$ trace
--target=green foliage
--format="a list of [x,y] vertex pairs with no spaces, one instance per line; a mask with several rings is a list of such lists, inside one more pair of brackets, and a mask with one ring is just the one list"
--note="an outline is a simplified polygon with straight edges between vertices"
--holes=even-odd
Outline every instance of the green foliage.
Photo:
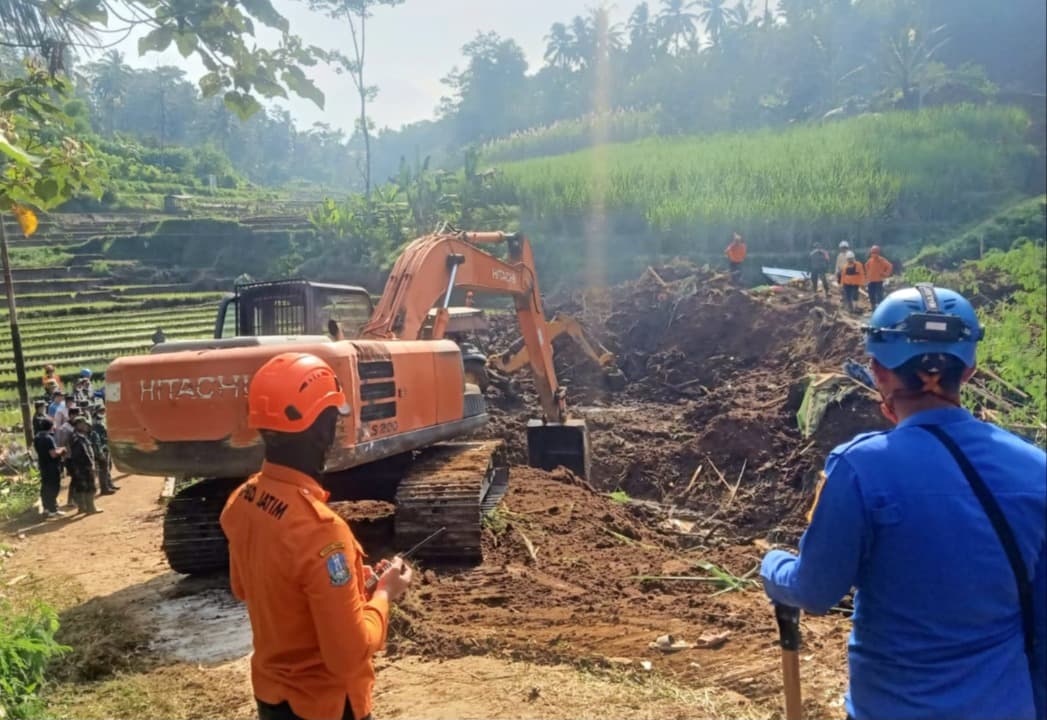
[[63,248],[49,245],[45,246],[17,246],[10,247],[10,254],[12,265],[21,268],[52,267],[65,266],[73,259],[73,255]]
[[[1044,325],[1047,314],[1047,256],[1042,238],[1038,243],[1024,239],[1008,252],[992,251],[975,266],[980,273],[1001,273],[1018,288],[992,306],[984,320],[986,335],[979,349],[980,362],[993,368],[1003,379],[1024,391],[1030,398],[1028,405],[1010,413],[1009,421],[1022,424],[1047,423],[1047,336]],[[1006,388],[996,388],[1002,395],[1007,396]]]
[[[36,468],[19,468],[24,474],[5,476],[0,476],[0,520],[5,520],[19,516],[34,506],[38,499],[40,490],[38,474]],[[16,422],[20,424],[21,420],[20,414]]]
[[621,110],[609,113],[593,113],[580,118],[559,121],[547,126],[529,129],[489,142],[481,147],[484,162],[508,162],[536,157],[558,155],[580,150],[599,143],[618,143],[629,142],[658,134],[661,126],[658,111],[630,111]]
[[[495,198],[522,204],[525,214],[540,217],[586,213],[595,208],[640,212],[651,226],[679,241],[672,250],[694,249],[696,235],[705,235],[706,250],[715,251],[731,228],[745,231],[752,247],[767,248],[798,224],[847,237],[866,221],[881,221],[916,208],[925,220],[954,220],[985,208],[967,197],[989,185],[1014,194],[1024,181],[1028,151],[1024,142],[1026,118],[1020,110],[966,107],[930,111],[864,116],[819,127],[800,127],[788,131],[643,141],[552,158],[533,159],[504,166],[496,181]],[[999,139],[992,147],[979,140],[989,135]]]
[[1039,196],[1019,201],[941,244],[926,246],[912,259],[913,263],[926,268],[943,269],[954,268],[964,261],[979,258],[985,251],[1009,249],[1017,237],[1043,238],[1047,221],[1047,196]]
[[620,504],[628,504],[631,500],[630,496],[624,491],[619,489],[609,493],[608,497],[613,502]]
[[0,80],[0,211],[9,210],[14,205],[45,209],[55,207],[77,193],[100,193],[98,168],[93,161],[93,150],[89,145],[66,134],[73,129],[74,121],[62,110],[61,101],[72,91],[68,81],[34,65],[27,65],[25,76]]
[[60,623],[53,609],[43,604],[38,604],[24,612],[18,612],[5,600],[0,599],[0,712],[0,716],[21,719],[43,717],[44,703],[38,695],[45,683],[45,672],[50,661],[70,651],[69,647],[60,644],[54,639]]

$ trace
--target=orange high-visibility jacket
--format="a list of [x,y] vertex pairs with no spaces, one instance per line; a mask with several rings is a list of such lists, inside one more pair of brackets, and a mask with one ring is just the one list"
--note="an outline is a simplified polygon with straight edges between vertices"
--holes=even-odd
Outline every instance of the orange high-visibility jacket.
[[314,479],[293,469],[265,462],[260,473],[251,477],[231,495],[221,515],[221,525],[229,541],[232,592],[247,605],[253,634],[252,681],[255,697],[269,704],[289,703],[295,715],[311,720],[342,717],[347,696],[354,716],[361,719],[371,713],[375,674],[371,657],[385,645],[389,611],[386,600],[366,600],[362,551],[345,522],[325,505],[328,494]]
[[893,266],[887,259],[879,255],[870,255],[865,265],[866,278],[868,282],[880,282],[892,276]]
[[851,285],[862,286],[866,284],[865,275],[862,263],[856,260],[851,263],[845,264],[841,272],[841,285]]
[[744,261],[747,253],[747,249],[744,241],[732,242],[726,248],[725,253],[730,261],[734,263],[740,263]]

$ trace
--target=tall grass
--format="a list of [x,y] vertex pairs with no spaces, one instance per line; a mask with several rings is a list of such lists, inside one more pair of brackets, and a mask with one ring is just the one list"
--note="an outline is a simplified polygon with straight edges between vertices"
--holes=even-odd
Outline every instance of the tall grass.
[[[1016,108],[959,106],[917,112],[867,115],[833,123],[766,131],[697,137],[655,138],[552,157],[530,159],[503,165],[492,190],[497,201],[521,204],[525,215],[535,220],[587,214],[594,208],[640,217],[651,230],[669,239],[673,251],[720,250],[725,234],[735,228],[749,235],[751,248],[770,250],[805,246],[812,237],[881,233],[894,222],[958,224],[1020,193],[1034,152],[1024,141],[1029,118]],[[801,240],[782,244],[783,236]]]
[[550,125],[526,130],[487,143],[481,149],[482,159],[486,162],[507,162],[537,157],[557,155],[577,151],[591,146],[600,141],[606,143],[625,143],[658,134],[660,123],[657,110],[616,110],[608,113],[594,113],[575,119],[559,121]]

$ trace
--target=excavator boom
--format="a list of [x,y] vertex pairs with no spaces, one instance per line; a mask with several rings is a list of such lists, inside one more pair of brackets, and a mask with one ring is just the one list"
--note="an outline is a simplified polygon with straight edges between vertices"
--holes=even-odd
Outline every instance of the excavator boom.
[[[528,425],[530,464],[550,469],[563,464],[586,478],[589,468],[588,435],[583,421],[568,418],[563,391],[558,384],[553,363],[551,334],[544,316],[531,244],[521,233],[485,232],[434,233],[416,240],[405,249],[394,266],[371,320],[362,330],[363,338],[412,340],[418,338],[434,305],[438,308],[431,332],[432,339],[442,338],[447,325],[451,295],[455,288],[490,294],[507,295],[513,298],[523,340],[544,416]],[[479,246],[503,243],[507,249],[506,260],[500,259]]]

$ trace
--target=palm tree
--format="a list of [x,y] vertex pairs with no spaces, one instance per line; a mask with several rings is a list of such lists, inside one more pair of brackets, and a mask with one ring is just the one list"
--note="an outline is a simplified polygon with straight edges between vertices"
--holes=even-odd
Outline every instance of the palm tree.
[[571,30],[574,42],[573,41],[572,61],[581,65],[585,64],[587,60],[593,57],[595,50],[595,40],[593,32],[587,19],[577,15],[572,21],[571,26]]
[[114,49],[104,54],[101,61],[90,63],[85,68],[91,81],[90,93],[96,104],[103,112],[106,118],[106,133],[111,136],[114,131],[115,110],[121,103],[128,90],[128,84],[132,75],[132,69],[124,63],[124,54]]
[[936,54],[950,39],[943,34],[945,25],[924,32],[913,26],[900,28],[888,41],[887,55],[882,72],[886,92],[900,91],[902,95],[902,106],[907,109],[919,109],[922,105],[924,93],[923,84],[935,62]]
[[747,3],[743,0],[734,8],[728,11],[728,26],[732,29],[742,29],[749,25],[752,20],[751,13]]
[[687,6],[684,0],[662,0],[663,8],[657,19],[657,29],[660,42],[666,48],[678,54],[682,47],[687,47],[697,38],[696,31],[696,23],[699,19],[697,15],[686,11]]
[[656,39],[648,2],[644,1],[638,4],[630,15],[627,25],[629,35],[628,56],[630,65],[634,71],[642,70],[651,59],[654,54]]
[[591,65],[608,62],[612,54],[619,52],[623,47],[623,35],[620,24],[611,23],[609,10],[605,5],[591,9],[588,21],[592,39],[592,55],[590,61]]
[[724,7],[726,0],[700,0],[696,5],[702,9],[698,16],[700,21],[704,24],[714,44],[718,44],[722,33],[728,26],[732,11],[728,8]]
[[565,69],[570,68],[573,63],[573,40],[570,32],[564,23],[556,22],[551,26],[549,34],[545,37],[546,47],[544,59],[550,66]]

